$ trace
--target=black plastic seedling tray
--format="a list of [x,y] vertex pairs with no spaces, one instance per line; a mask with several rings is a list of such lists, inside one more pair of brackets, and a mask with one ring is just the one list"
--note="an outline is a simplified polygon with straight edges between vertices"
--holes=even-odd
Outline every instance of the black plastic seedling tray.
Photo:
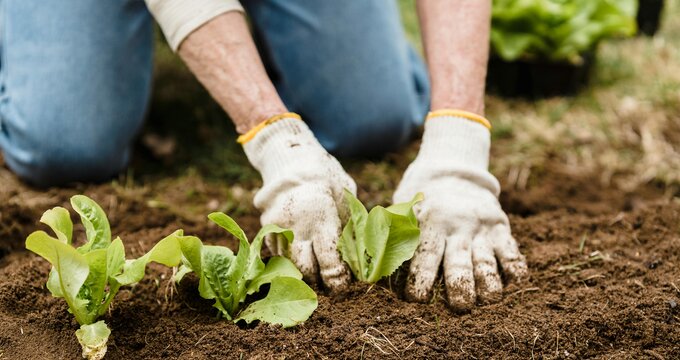
[[547,97],[573,95],[588,84],[591,72],[595,59],[595,51],[582,54],[583,61],[577,65],[567,62],[553,62],[545,60],[526,60],[506,61],[498,57],[492,56],[489,61],[487,80],[487,87],[489,92],[508,97],[542,98]]

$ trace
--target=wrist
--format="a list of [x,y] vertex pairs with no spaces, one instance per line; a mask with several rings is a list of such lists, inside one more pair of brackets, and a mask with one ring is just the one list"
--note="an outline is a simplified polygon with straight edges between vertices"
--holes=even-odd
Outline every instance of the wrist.
[[[245,133],[237,138],[237,142],[244,145],[252,140],[261,132],[268,126],[272,125],[278,121],[285,120],[302,120],[298,114],[289,112],[280,113],[267,118],[265,120],[258,123]],[[280,126],[282,130],[278,131],[281,132],[290,131],[294,132],[299,131],[298,126],[294,121],[290,126]]]
[[459,118],[477,123],[485,127],[490,131],[492,127],[490,121],[484,117],[476,113],[471,112],[459,109],[439,109],[441,110],[432,111],[427,114],[426,120],[428,120],[440,117],[448,117]]
[[426,121],[421,147],[415,162],[419,162],[431,175],[439,178],[449,176],[470,181],[487,189],[497,197],[501,190],[498,181],[488,170],[490,146],[490,131],[480,123],[462,117],[450,116],[439,116],[431,118]]
[[[485,116],[484,90],[484,86],[474,91],[469,91],[470,89],[463,94],[461,93],[455,94],[455,93],[452,89],[437,91],[433,84],[431,104],[431,109],[457,109],[477,114],[481,116]],[[441,96],[436,94],[454,94],[456,95]]]
[[243,111],[241,116],[232,119],[236,127],[237,133],[244,135],[251,131],[259,125],[264,122],[279,115],[289,113],[287,109],[282,102],[273,101],[267,106],[259,106],[255,109]]
[[266,124],[249,139],[242,141],[244,151],[251,164],[259,171],[265,182],[291,172],[290,165],[305,162],[311,164],[318,162],[320,154],[327,154],[307,125],[299,117],[282,117],[269,124]]
[[487,171],[489,162],[490,142],[490,132],[482,123],[459,116],[445,115],[428,118],[426,122],[420,151],[418,157],[426,161],[430,161],[445,164],[445,166],[478,171]]

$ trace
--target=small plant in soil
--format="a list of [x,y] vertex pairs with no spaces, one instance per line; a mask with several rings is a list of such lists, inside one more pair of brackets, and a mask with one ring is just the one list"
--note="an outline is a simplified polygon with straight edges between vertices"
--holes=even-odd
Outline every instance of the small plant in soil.
[[420,232],[415,214],[413,210],[414,205],[423,200],[423,195],[419,192],[410,202],[397,204],[388,207],[376,206],[369,213],[362,203],[350,192],[346,190],[345,195],[350,211],[350,218],[343,230],[338,246],[343,259],[349,266],[356,279],[363,282],[375,283],[382,278],[390,275],[406,261],[412,258],[419,244]]
[[[265,236],[280,236],[290,244],[294,240],[292,231],[273,225],[264,226],[250,244],[244,232],[233,219],[222,213],[211,213],[209,219],[232,234],[239,242],[239,249],[236,256],[228,247],[205,245],[195,236],[182,236],[178,238],[182,254],[182,263],[176,276],[178,283],[188,272],[194,272],[199,278],[198,290],[201,297],[215,301],[214,307],[218,309],[222,316],[235,322],[242,320],[248,323],[258,320],[272,324],[279,324],[285,327],[292,327],[308,319],[317,307],[318,303],[316,293],[302,280],[302,274],[288,258],[277,256],[270,258],[266,266],[259,255]],[[257,294],[266,283],[271,285],[265,297],[246,306],[247,296]]]
[[149,262],[153,261],[170,266],[175,265],[179,262],[178,245],[174,235],[159,242],[149,253],[135,260],[126,260],[124,247],[120,237],[112,241],[109,222],[104,212],[96,202],[82,194],[71,197],[71,206],[79,214],[86,233],[87,242],[78,248],[74,247],[72,242],[73,226],[68,210],[61,207],[56,207],[45,212],[40,221],[51,228],[56,238],[42,231],[37,231],[29,235],[26,241],[26,248],[49,261],[52,265],[47,283],[47,287],[54,297],[63,298],[80,326],[75,335],[82,347],[84,359],[102,359],[106,352],[108,339],[111,332],[103,320],[96,321],[106,313],[120,287],[138,282],[143,278],[146,266]]

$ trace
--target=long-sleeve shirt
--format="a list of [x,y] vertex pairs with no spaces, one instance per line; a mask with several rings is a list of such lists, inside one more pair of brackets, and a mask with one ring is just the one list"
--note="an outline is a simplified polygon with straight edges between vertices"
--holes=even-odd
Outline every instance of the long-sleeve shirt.
[[230,11],[244,11],[238,0],[145,0],[150,11],[160,26],[167,40],[173,51],[177,51],[181,43],[190,33],[217,16]]

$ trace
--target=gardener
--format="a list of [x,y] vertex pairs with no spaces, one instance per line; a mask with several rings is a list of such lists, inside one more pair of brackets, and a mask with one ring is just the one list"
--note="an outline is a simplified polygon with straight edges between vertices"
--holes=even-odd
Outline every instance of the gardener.
[[354,182],[330,153],[342,156],[379,154],[401,148],[426,118],[420,153],[406,172],[394,196],[394,202],[406,201],[419,191],[426,197],[417,210],[422,230],[420,247],[411,263],[406,295],[410,300],[428,301],[441,263],[451,308],[464,311],[479,302],[498,300],[502,289],[497,262],[508,277],[522,277],[527,269],[497,198],[500,183],[488,172],[490,124],[484,117],[484,84],[489,38],[491,0],[419,0],[418,7],[430,75],[404,38],[395,1],[247,0],[242,4],[253,25],[260,52],[251,38],[244,11],[236,0],[142,0],[96,1],[73,0],[49,1],[2,1],[2,47],[0,89],[0,143],[7,165],[21,177],[38,186],[57,185],[73,181],[104,180],[123,170],[129,160],[131,142],[141,125],[147,108],[152,75],[153,28],[147,6],[160,24],[169,43],[235,123],[247,156],[263,177],[264,185],[255,198],[255,206],[263,212],[261,221],[294,229],[295,235],[291,257],[310,282],[319,275],[330,290],[342,290],[351,278],[336,249],[344,209],[342,189],[357,190]]

